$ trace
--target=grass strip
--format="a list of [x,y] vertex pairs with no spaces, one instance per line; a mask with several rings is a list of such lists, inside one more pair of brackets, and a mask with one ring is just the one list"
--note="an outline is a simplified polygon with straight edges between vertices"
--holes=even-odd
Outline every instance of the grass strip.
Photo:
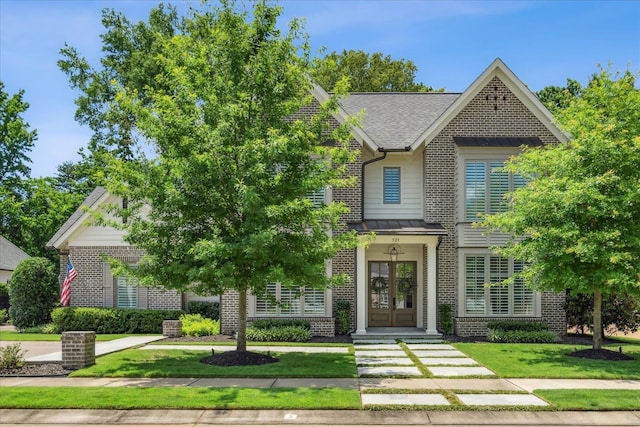
[[501,378],[559,378],[578,379],[582,378],[605,379],[640,379],[640,345],[622,343],[604,347],[616,351],[621,347],[624,353],[633,356],[636,360],[624,361],[613,361],[584,359],[568,356],[570,352],[590,347],[565,344],[509,344],[487,343],[453,343],[455,347],[495,373]]
[[144,388],[132,387],[112,388],[98,387],[5,387],[2,392],[3,397],[0,401],[0,408],[11,409],[23,408],[36,409],[212,409],[361,409],[360,395],[358,391],[335,388],[287,388],[265,389],[241,388],[167,387]]
[[[330,343],[308,342],[248,342],[246,347],[258,346],[281,347],[321,347],[336,348],[353,347],[353,345],[348,343]],[[238,344],[234,341],[186,341],[160,341],[155,344],[170,345],[190,345],[199,346],[197,345],[206,346],[227,346],[235,348]]]
[[271,353],[280,360],[275,363],[252,366],[217,366],[205,364],[199,361],[208,355],[202,351],[180,350],[150,350],[131,349],[98,357],[95,365],[75,371],[69,376],[76,377],[118,377],[149,378],[192,377],[213,378],[218,377],[283,378],[356,378],[357,371],[353,354],[339,353]]
[[423,377],[430,378],[434,376],[415,354],[414,354],[404,342],[398,342],[398,344],[407,355],[409,358],[419,370],[422,373]]
[[533,394],[549,402],[554,408],[562,410],[582,410],[586,411],[619,410],[640,410],[640,393],[638,390],[586,389],[555,389],[553,390],[534,390]]
[[[13,331],[0,331],[0,341],[61,341],[62,334],[49,334],[27,333],[21,333]],[[96,334],[96,341],[109,341],[122,338],[136,336],[136,334]],[[143,335],[145,336],[154,335],[154,334]]]

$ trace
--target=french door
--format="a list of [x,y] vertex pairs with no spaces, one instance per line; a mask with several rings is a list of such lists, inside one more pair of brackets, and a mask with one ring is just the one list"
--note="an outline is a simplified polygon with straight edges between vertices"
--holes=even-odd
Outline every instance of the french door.
[[408,262],[370,261],[368,275],[368,311],[369,315],[368,325],[374,327],[416,327],[416,290],[417,286],[416,273],[417,262]]

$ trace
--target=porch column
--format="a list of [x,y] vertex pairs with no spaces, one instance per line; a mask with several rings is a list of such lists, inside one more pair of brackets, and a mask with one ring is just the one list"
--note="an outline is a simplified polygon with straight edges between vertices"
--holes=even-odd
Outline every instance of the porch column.
[[355,334],[359,335],[366,334],[366,306],[367,302],[366,285],[366,274],[365,251],[365,246],[358,246],[356,252],[356,267],[357,271],[356,292],[356,329]]
[[426,335],[438,335],[437,326],[437,294],[436,290],[437,276],[437,259],[436,255],[438,240],[437,239],[431,239],[427,244],[427,307],[427,316]]

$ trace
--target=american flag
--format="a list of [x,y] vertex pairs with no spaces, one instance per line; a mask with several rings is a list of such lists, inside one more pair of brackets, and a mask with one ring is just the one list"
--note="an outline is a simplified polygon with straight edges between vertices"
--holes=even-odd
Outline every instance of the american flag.
[[60,301],[63,306],[68,306],[70,301],[70,286],[72,281],[77,277],[77,273],[69,259],[67,262],[67,273],[63,283]]

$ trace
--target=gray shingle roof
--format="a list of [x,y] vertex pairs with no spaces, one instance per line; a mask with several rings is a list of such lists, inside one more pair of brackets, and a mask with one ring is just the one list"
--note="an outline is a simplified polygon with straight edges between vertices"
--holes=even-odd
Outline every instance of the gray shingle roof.
[[365,109],[365,113],[361,127],[379,148],[396,149],[404,148],[414,143],[417,138],[461,95],[457,93],[446,93],[432,92],[430,93],[353,93],[341,101],[341,105],[347,114],[354,115]]
[[15,270],[16,266],[23,260],[31,257],[21,249],[11,242],[2,236],[0,236],[0,270],[6,270],[11,271]]
[[85,212],[83,209],[83,206],[92,207],[107,191],[105,187],[97,186],[92,192],[85,200],[82,204],[69,218],[47,243],[46,248],[53,248],[54,243],[72,227],[82,217]]

